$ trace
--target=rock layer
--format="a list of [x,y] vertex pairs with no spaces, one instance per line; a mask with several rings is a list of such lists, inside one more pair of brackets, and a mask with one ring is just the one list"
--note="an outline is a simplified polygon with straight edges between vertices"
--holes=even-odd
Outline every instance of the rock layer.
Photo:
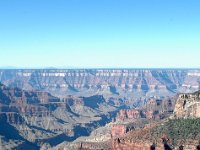
[[200,118],[200,91],[193,93],[179,94],[175,107],[174,112],[174,117],[177,118]]
[[0,81],[6,85],[20,87],[18,88],[29,90],[44,90],[50,92],[51,94],[64,95],[67,93],[71,93],[85,91],[106,91],[116,95],[118,94],[125,93],[125,91],[134,91],[141,92],[147,94],[167,94],[172,93],[178,91],[192,91],[200,89],[199,83],[200,79],[200,70],[168,69],[37,69],[33,70],[29,69],[17,69],[15,70],[0,70]]
[[94,129],[100,126],[102,126],[111,121],[116,112],[120,108],[113,106],[109,105],[105,99],[102,95],[96,95],[89,97],[84,97],[68,96],[64,98],[58,98],[46,92],[42,91],[31,91],[21,90],[15,87],[8,87],[0,83],[0,122],[1,126],[0,131],[0,135],[10,140],[15,143],[17,149],[19,146],[19,139],[15,139],[12,135],[14,132],[16,137],[20,137],[21,142],[31,145],[36,146],[42,143],[57,145],[65,140],[70,141],[74,140],[80,136],[87,135]]

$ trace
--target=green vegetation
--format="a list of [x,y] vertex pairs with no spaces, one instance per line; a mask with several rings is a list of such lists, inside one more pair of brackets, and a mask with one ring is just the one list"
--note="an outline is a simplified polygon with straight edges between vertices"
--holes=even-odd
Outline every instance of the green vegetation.
[[152,137],[157,137],[165,135],[169,137],[170,140],[172,140],[173,144],[176,145],[178,141],[185,141],[189,139],[194,140],[199,140],[200,138],[200,118],[195,118],[197,119],[180,119],[170,120],[167,122],[163,124],[165,125],[157,126],[156,128],[152,129],[151,133]]

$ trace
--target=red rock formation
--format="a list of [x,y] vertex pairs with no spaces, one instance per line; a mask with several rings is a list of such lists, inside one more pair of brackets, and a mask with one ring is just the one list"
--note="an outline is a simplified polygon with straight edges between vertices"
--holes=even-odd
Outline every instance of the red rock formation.
[[118,114],[118,116],[121,120],[125,120],[123,119],[127,118],[126,110],[120,110]]
[[137,110],[135,109],[130,109],[126,110],[120,110],[118,114],[118,116],[121,120],[128,119],[136,119],[141,117],[140,114],[141,113]]
[[129,119],[136,118],[134,119],[139,118],[140,118],[140,112],[137,110],[133,110],[135,109],[131,110],[127,110],[127,116]]
[[124,125],[119,125],[121,124],[117,125],[114,125],[112,128],[112,129],[111,133],[113,138],[120,137],[124,135],[127,131],[126,130],[126,126]]
[[131,124],[114,124],[112,128],[111,133],[112,138],[116,138],[124,136],[125,134],[134,129],[134,124],[130,123]]

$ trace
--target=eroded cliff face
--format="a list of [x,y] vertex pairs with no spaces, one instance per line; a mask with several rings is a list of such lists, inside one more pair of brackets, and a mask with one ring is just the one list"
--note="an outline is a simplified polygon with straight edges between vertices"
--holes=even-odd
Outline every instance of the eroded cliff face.
[[[0,136],[3,136],[3,139],[7,139],[13,142],[13,147],[15,144],[17,150],[20,146],[19,144],[32,145],[37,147],[41,143],[53,145],[57,145],[65,140],[68,141],[76,140],[75,139],[80,136],[87,135],[94,129],[98,127],[102,126],[111,121],[112,117],[119,108],[116,106],[112,106],[107,103],[108,101],[101,95],[97,95],[86,97],[67,96],[64,98],[60,98],[53,96],[47,92],[41,91],[31,91],[21,90],[15,87],[8,87],[0,83]],[[4,141],[9,147],[9,142]],[[15,141],[15,136],[19,137]]]
[[172,99],[175,97],[168,97],[166,98],[161,99],[155,98],[151,98],[147,99],[147,102],[142,107],[138,108],[126,109],[122,109],[117,113],[117,117],[114,119],[117,121],[131,121],[143,118],[150,119],[158,120],[166,118],[173,113],[174,108],[175,104],[175,100]]
[[118,118],[122,120],[129,119],[136,119],[141,118],[141,115],[139,110],[134,109],[122,110],[124,109],[120,110],[118,114]]
[[177,118],[200,118],[200,91],[193,93],[179,94],[175,107],[174,112],[174,117]]
[[19,114],[14,112],[10,112],[4,113],[0,112],[0,122],[1,124],[5,123],[14,124],[23,124],[24,123],[24,119]]
[[[158,100],[160,99],[152,99],[147,102],[148,107],[144,106],[140,109],[120,110],[117,116],[120,121],[121,119],[121,123],[117,123],[113,122],[111,126],[111,137],[108,141],[104,141],[105,145],[109,143],[105,149],[120,150],[148,150],[146,149],[155,150],[166,150],[179,149],[181,148],[189,150],[194,150],[200,148],[200,128],[199,130],[200,122],[200,118],[195,108],[193,112],[190,108],[191,106],[199,104],[199,100],[200,92],[194,92],[196,93],[183,94],[175,95],[174,100],[170,99]],[[87,149],[94,149],[99,147],[103,144],[98,141],[94,142],[86,142],[82,141],[81,144],[87,146]],[[154,112],[149,116],[145,116],[142,112]],[[167,117],[176,115],[176,118],[170,119]],[[160,118],[155,117],[160,115],[165,116]],[[175,106],[175,110],[174,115],[172,111]],[[78,143],[73,143],[73,144],[78,146]],[[131,121],[127,124],[127,120]],[[193,117],[189,115],[194,114]],[[80,145],[78,148],[81,149]],[[63,144],[63,148],[65,147]]]
[[[45,143],[59,143],[63,140],[72,140],[81,135],[87,135],[95,128],[104,125],[112,119],[112,113],[122,109],[118,115],[122,122],[127,120],[131,121],[135,119],[147,119],[151,120],[160,119],[167,117],[168,113],[172,113],[175,101],[168,99],[167,95],[174,95],[176,91],[185,91],[189,92],[199,89],[200,75],[200,70],[128,70],[124,69],[96,70],[89,70],[0,70],[0,80],[9,87],[0,84],[0,113],[0,118],[20,131],[22,136],[28,139],[29,141],[34,142],[38,139]],[[188,102],[185,102],[186,97],[180,97],[176,108],[175,109],[176,116],[182,117],[199,116],[199,104],[193,103],[191,95]],[[122,137],[130,131],[135,129],[135,126],[131,127],[126,125],[122,126],[120,124],[113,127],[111,135],[114,138]],[[80,144],[84,149],[95,147],[102,147],[97,143],[92,144],[90,142]],[[142,144],[136,145],[140,142],[131,141],[132,147],[137,146],[142,146],[145,142],[148,148],[153,141],[144,142],[141,136]],[[127,148],[130,142],[122,138],[119,145]],[[141,110],[137,107],[142,105]],[[123,145],[123,140],[125,144]]]
[[111,133],[113,138],[120,137],[125,135],[125,132],[126,134],[129,130],[127,126],[123,124],[115,124],[117,125],[113,125],[112,130],[112,132]]
[[71,93],[82,93],[80,92],[89,93],[100,92],[113,94],[118,95],[124,94],[127,92],[139,92],[148,95],[161,95],[173,93],[177,91],[195,91],[199,89],[200,74],[200,70],[182,70],[170,69],[166,70],[158,69],[121,69],[71,69],[41,69],[39,70],[0,70],[0,81],[6,85],[20,87],[18,88],[29,90],[44,90],[49,92],[52,94],[62,96]]
[[[200,149],[199,137],[200,139],[200,131],[199,127],[200,123],[200,112],[199,114],[200,106],[200,91],[192,93],[186,93],[178,94],[175,98],[174,102],[176,102],[174,107],[174,112],[171,116],[170,115],[171,119],[162,121],[154,122],[146,125],[142,128],[132,130],[126,134],[121,128],[117,129],[125,133],[112,140],[112,144],[113,150],[120,150],[124,149],[129,150],[145,150],[149,149],[151,150],[152,146],[156,149],[161,150],[168,149],[170,150],[175,149],[179,149],[183,146],[183,149],[191,150]],[[155,110],[159,107],[164,105],[162,104],[166,104],[169,106],[173,106],[169,100],[162,101],[154,100],[150,100],[147,104],[151,105],[148,110]],[[127,116],[126,111],[122,111],[119,116]],[[160,113],[162,113],[162,109],[158,109],[161,110]],[[155,118],[154,116],[149,118]],[[163,112],[166,113],[166,111]]]

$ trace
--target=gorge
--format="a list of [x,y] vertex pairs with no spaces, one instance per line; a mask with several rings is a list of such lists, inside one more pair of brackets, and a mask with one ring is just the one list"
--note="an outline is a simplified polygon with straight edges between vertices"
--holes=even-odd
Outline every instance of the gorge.
[[[198,97],[190,102],[184,102],[185,98],[191,99],[193,96],[181,96],[177,93],[191,93],[200,90],[200,70],[196,69],[4,69],[0,69],[0,120],[1,124],[0,133],[0,140],[3,149],[25,149],[29,148],[34,149],[60,149],[64,148],[71,149],[79,148],[86,149],[106,149],[113,148],[112,143],[117,142],[120,148],[119,141],[123,141],[121,137],[132,132],[149,132],[149,129],[171,117],[176,112],[176,118],[185,118],[193,113],[195,118],[199,118],[199,104],[195,101]],[[100,143],[104,143],[102,148]]]

